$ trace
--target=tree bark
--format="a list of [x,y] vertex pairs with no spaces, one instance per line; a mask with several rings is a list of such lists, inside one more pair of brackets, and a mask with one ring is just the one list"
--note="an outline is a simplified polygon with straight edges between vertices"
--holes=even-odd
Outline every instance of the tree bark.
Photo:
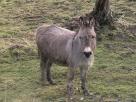
[[110,8],[110,4],[109,0],[96,0],[95,6],[93,10],[90,14],[90,16],[94,17],[96,21],[97,26],[99,23],[100,26],[105,25],[112,25],[113,24],[113,20],[112,13]]
[[[112,14],[110,7],[110,1],[108,0],[96,0],[95,6],[93,10],[94,11],[89,12],[91,13],[86,14],[86,16],[92,17],[94,18],[96,22],[95,23],[95,28],[96,30],[100,28],[99,27],[104,25],[108,25],[112,28],[115,28],[114,25]],[[66,27],[71,30],[74,30],[78,28],[78,18],[80,17],[76,17],[72,19],[72,20],[65,24],[65,28]]]

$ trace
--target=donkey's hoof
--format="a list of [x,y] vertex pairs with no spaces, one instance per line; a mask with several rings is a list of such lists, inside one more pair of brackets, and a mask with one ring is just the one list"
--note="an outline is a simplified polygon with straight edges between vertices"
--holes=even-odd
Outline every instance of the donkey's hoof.
[[84,96],[91,96],[92,95],[89,91],[85,91],[83,92]]
[[46,82],[44,82],[40,80],[41,81],[36,81],[36,83],[42,85],[43,86],[47,86],[49,84]]
[[52,81],[48,82],[52,85],[56,85],[56,82]]
[[50,84],[48,82],[44,80],[45,81],[41,81],[40,84],[43,86],[48,86]]
[[44,86],[48,86],[50,84],[46,82],[41,82],[41,85]]

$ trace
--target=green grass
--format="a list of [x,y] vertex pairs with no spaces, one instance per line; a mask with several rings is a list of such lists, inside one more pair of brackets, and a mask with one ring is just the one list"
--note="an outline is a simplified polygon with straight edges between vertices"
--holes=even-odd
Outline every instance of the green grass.
[[[81,3],[77,0],[33,0],[33,2],[27,2],[19,0],[0,0],[0,102],[66,102],[66,97],[67,67],[59,66],[54,64],[52,70],[53,77],[57,84],[55,85],[41,86],[39,79],[40,79],[40,75],[39,60],[37,54],[35,40],[35,36],[34,32],[37,27],[43,23],[53,23],[63,25],[73,17],[81,15],[88,12],[93,8],[95,0],[85,0],[85,3]],[[85,97],[84,100],[80,100],[83,96],[80,87],[79,70],[78,70],[74,81],[75,95],[75,102],[99,102],[103,99],[106,102],[114,102],[118,100],[122,102],[136,102],[136,45],[136,40],[135,34],[131,33],[129,29],[126,28],[132,25],[136,25],[136,18],[135,14],[136,2],[128,2],[128,0],[112,0],[111,6],[116,16],[117,27],[115,30],[111,30],[106,26],[101,29],[99,34],[102,34],[97,36],[102,36],[102,41],[98,42],[96,51],[95,56],[95,61],[94,65],[90,70],[88,74],[88,80],[89,90],[94,94],[92,98],[88,97]],[[21,47],[10,49],[10,48],[15,45],[19,45]],[[15,57],[19,54],[19,58]]]
[[[67,69],[68,68],[55,65],[53,65],[53,77],[54,79],[57,83],[57,85],[51,86],[53,85],[42,87],[44,86],[41,86],[39,81],[40,77],[39,58],[38,60],[35,56],[33,59],[31,57],[15,62],[7,57],[6,60],[10,60],[0,65],[1,69],[0,74],[0,83],[1,81],[0,88],[1,93],[0,96],[0,100],[4,102],[5,94],[7,102],[14,102],[18,101],[25,102],[33,102],[33,100],[40,102],[64,102],[66,97],[66,75]],[[91,68],[88,74],[89,86],[90,91],[95,95],[93,100],[98,100],[100,96],[105,98],[103,99],[105,100],[109,99],[114,100],[120,99],[122,100],[126,100],[130,99],[135,101],[136,97],[136,86],[135,88],[136,80],[136,69],[135,71],[136,66],[135,64],[136,56],[135,54],[125,57],[122,58],[122,54],[118,51],[120,50],[114,52],[110,50],[103,46],[103,44],[99,44],[96,53],[94,66]],[[79,85],[79,72],[78,72],[74,82],[75,86],[75,97],[77,101],[78,102],[79,101],[81,96],[82,96],[82,92]],[[90,102],[88,98],[83,102]],[[124,50],[123,47],[122,50]]]

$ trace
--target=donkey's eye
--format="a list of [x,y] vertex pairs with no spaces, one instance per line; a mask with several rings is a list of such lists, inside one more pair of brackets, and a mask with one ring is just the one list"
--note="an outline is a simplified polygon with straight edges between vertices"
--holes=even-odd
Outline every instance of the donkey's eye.
[[90,36],[94,39],[96,37],[94,36]]

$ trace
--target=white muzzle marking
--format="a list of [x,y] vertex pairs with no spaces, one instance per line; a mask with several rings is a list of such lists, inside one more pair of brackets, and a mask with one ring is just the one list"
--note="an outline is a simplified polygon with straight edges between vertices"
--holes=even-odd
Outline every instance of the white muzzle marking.
[[85,47],[84,52],[91,52],[91,48],[89,47]]

